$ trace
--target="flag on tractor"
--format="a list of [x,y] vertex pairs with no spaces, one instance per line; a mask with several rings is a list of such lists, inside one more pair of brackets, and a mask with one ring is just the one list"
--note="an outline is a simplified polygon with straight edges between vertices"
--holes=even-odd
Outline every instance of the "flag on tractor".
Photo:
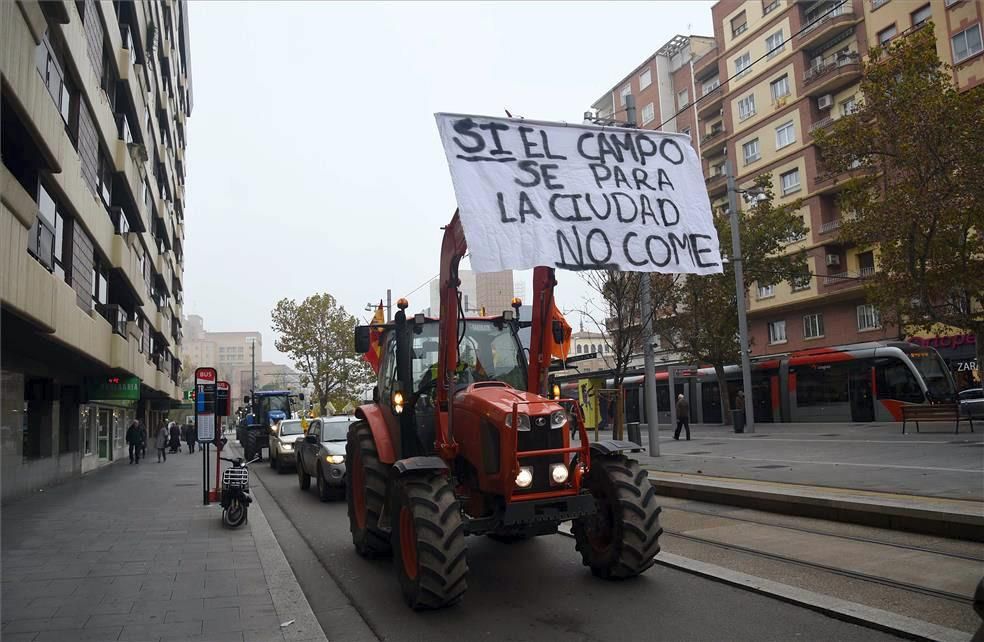
[[[561,312],[557,307],[555,302],[551,303],[550,324],[546,333],[548,351],[554,357],[561,360],[566,360],[570,350],[572,329]],[[563,329],[563,342],[557,343],[554,339],[552,329],[554,322],[559,322]]]
[[374,372],[378,373],[380,365],[381,351],[380,343],[381,331],[378,326],[385,324],[383,303],[380,301],[371,323],[370,330],[370,342],[369,349],[364,356],[366,360],[370,365]]

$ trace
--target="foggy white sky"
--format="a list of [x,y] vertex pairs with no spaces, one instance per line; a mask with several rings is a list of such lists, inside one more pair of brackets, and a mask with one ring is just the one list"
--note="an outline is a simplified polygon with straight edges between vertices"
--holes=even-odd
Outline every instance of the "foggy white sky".
[[[594,100],[675,34],[713,35],[709,2],[432,4],[251,3],[189,2],[194,103],[189,129],[186,230],[185,313],[202,314],[210,331],[259,330],[264,334],[264,358],[289,362],[275,353],[269,313],[281,297],[301,299],[315,292],[330,292],[352,313],[365,319],[364,304],[384,297],[388,286],[397,299],[437,273],[442,230],[455,209],[451,180],[432,114],[440,111],[498,116],[504,113],[547,120],[578,122]],[[565,309],[582,307],[586,289],[574,273],[558,273],[557,303]],[[410,296],[411,311],[428,306],[427,287]]]

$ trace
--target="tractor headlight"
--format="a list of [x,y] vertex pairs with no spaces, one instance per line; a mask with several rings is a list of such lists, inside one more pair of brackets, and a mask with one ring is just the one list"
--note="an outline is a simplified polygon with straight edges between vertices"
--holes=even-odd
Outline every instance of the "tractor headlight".
[[566,411],[560,410],[562,411],[555,411],[551,416],[551,429],[557,429],[563,427],[567,421],[567,415]]
[[401,391],[398,390],[393,393],[392,398],[392,404],[395,414],[402,414],[404,407],[404,397]]
[[[530,431],[531,427],[529,416],[521,414],[518,417],[518,423],[517,430],[522,431]],[[513,417],[512,412],[506,415],[505,422],[506,426],[512,428]]]
[[325,456],[325,461],[330,464],[339,464],[344,463],[345,458],[344,455],[334,455],[330,454]]
[[516,486],[520,488],[529,488],[533,482],[533,468],[528,466],[523,466],[517,475],[515,481]]
[[563,484],[568,480],[569,474],[567,466],[562,463],[555,463],[550,466],[550,473],[552,482],[558,485]]

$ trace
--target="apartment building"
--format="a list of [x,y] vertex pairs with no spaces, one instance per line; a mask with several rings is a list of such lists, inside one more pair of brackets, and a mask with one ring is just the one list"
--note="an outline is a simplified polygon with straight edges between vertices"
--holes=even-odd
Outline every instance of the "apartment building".
[[[241,402],[243,396],[249,394],[251,383],[250,376],[243,378],[242,372],[251,373],[251,367],[255,362],[258,372],[265,372],[269,369],[263,360],[262,335],[257,331],[236,331],[222,332],[206,331],[203,317],[192,314],[184,319],[185,335],[182,347],[182,361],[188,368],[185,375],[185,383],[190,382],[191,370],[198,367],[215,367],[220,380],[229,382],[231,398]],[[257,387],[264,385],[258,378]]]
[[699,151],[700,141],[693,135],[697,125],[697,109],[694,101],[696,94],[692,60],[699,58],[715,47],[715,39],[704,36],[687,36],[677,35],[666,43],[601,96],[591,107],[596,119],[623,122],[627,120],[627,97],[631,95],[635,98],[636,112],[636,125],[642,128],[683,133],[691,136],[695,149]]
[[73,477],[126,455],[125,428],[137,416],[154,428],[180,398],[179,387],[183,276],[186,122],[192,108],[188,20],[185,2],[94,2],[43,2],[19,0],[0,3],[0,159],[0,305],[2,312],[0,436],[2,440],[3,500]]
[[957,85],[965,89],[984,81],[981,35],[982,2],[969,0],[825,0],[794,2],[782,0],[720,1],[712,7],[715,48],[692,62],[699,93],[696,109],[707,188],[714,207],[727,207],[725,160],[730,158],[739,189],[750,187],[756,177],[769,172],[779,204],[803,199],[802,215],[809,230],[805,238],[789,240],[788,251],[807,250],[810,272],[794,282],[749,284],[749,323],[753,354],[759,355],[862,341],[900,338],[900,329],[882,321],[878,309],[864,299],[864,278],[877,270],[877,248],[848,246],[838,238],[838,228],[851,214],[838,206],[839,183],[824,177],[812,134],[854,110],[860,95],[861,63],[872,44],[885,44],[934,23],[941,59],[953,65]]
[[[459,289],[462,299],[462,306],[466,315],[479,315],[484,308],[486,315],[495,315],[511,308],[511,302],[514,296],[522,296],[525,289],[514,281],[514,274],[512,270],[484,273],[477,273],[470,270],[461,269],[458,274],[460,282]],[[440,278],[433,278],[429,284],[429,308],[425,311],[429,316],[438,317],[440,312]]]

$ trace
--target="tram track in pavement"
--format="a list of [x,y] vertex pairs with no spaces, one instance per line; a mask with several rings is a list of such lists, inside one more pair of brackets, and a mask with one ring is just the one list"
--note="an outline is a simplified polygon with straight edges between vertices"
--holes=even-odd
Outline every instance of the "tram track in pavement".
[[984,564],[984,556],[969,555],[909,544],[903,544],[880,539],[829,532],[829,530],[821,530],[775,523],[769,521],[726,515],[712,511],[700,510],[692,507],[664,506],[663,511],[676,511],[741,522],[813,535],[835,538],[869,544],[873,544],[937,555]]

